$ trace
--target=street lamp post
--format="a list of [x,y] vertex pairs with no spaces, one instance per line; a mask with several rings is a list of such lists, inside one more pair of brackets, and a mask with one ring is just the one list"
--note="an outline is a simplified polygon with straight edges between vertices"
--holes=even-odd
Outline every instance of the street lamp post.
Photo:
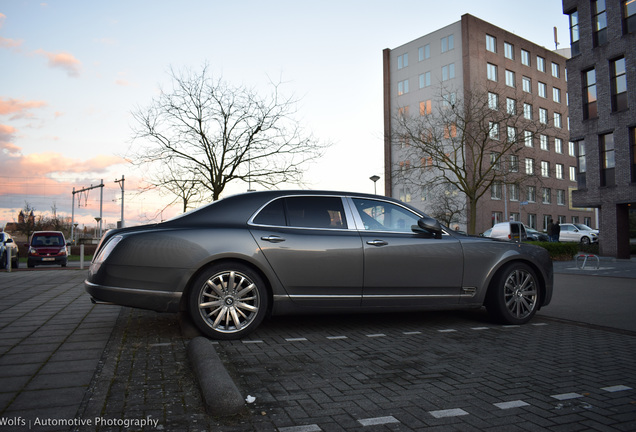
[[370,180],[373,181],[374,185],[374,194],[378,195],[377,194],[376,183],[380,178],[379,176],[375,175],[374,175],[370,177]]

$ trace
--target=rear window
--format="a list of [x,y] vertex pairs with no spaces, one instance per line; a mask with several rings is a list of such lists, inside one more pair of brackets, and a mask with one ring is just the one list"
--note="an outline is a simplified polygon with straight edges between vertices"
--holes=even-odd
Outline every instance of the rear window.
[[278,199],[272,202],[262,209],[257,216],[253,219],[253,223],[259,225],[280,226],[284,226],[308,228],[329,228],[333,229],[346,228],[346,222],[341,198],[337,197],[331,197],[307,196],[305,197],[290,197]]
[[65,246],[64,238],[61,234],[38,234],[33,236],[31,246]]

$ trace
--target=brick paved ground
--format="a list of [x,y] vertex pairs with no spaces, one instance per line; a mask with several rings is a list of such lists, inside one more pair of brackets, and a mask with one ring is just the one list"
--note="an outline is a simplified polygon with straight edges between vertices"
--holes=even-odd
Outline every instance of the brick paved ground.
[[519,431],[636,430],[636,334],[572,324],[541,318],[522,328],[490,325],[485,314],[477,312],[276,318],[268,322],[248,340],[216,343],[216,348],[244,395],[255,397],[246,414],[229,419],[214,419],[204,414],[202,402],[188,364],[176,316],[124,309],[108,352],[105,367],[94,384],[94,390],[109,388],[106,397],[96,395],[85,405],[85,419],[100,414],[113,419],[153,418],[159,420],[158,427],[144,430],[276,431],[291,432],[315,431],[448,430],[474,431],[492,430]]

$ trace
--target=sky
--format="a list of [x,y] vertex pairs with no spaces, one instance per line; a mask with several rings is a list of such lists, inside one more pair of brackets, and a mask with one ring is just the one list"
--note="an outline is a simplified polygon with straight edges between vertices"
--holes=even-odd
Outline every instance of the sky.
[[[561,48],[569,47],[568,22],[559,0],[535,0],[531,6],[520,0],[457,0],[448,3],[430,0],[350,1],[160,0],[58,1],[0,0],[0,227],[15,220],[27,203],[37,214],[73,216],[80,227],[95,227],[100,211],[100,187],[84,193],[71,193],[103,183],[102,226],[115,225],[121,214],[121,179],[125,177],[124,218],[127,226],[159,221],[180,213],[179,205],[164,209],[171,198],[156,194],[140,193],[142,174],[125,160],[139,142],[132,140],[133,110],[149,106],[161,88],[170,87],[169,69],[200,69],[206,63],[213,75],[233,85],[250,87],[266,96],[270,81],[283,82],[282,92],[296,96],[299,101],[297,120],[320,141],[332,143],[322,158],[307,166],[304,188],[374,193],[373,175],[383,176],[382,49],[397,47],[459,20],[465,12],[554,50],[553,27],[557,26]],[[247,191],[248,185],[239,182],[228,187],[224,196]],[[377,183],[377,193],[384,194],[383,177]]]

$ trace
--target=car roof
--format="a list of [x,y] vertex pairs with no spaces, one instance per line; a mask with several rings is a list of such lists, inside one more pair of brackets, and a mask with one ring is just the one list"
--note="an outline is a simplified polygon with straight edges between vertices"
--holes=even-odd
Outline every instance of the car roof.
[[255,212],[272,200],[279,197],[294,196],[350,196],[391,201],[410,208],[418,214],[422,214],[422,212],[398,200],[388,197],[362,193],[320,190],[278,190],[274,191],[267,191],[249,192],[230,196],[214,202],[176,217],[158,225],[165,226],[198,225],[221,224],[233,225],[246,223]]

